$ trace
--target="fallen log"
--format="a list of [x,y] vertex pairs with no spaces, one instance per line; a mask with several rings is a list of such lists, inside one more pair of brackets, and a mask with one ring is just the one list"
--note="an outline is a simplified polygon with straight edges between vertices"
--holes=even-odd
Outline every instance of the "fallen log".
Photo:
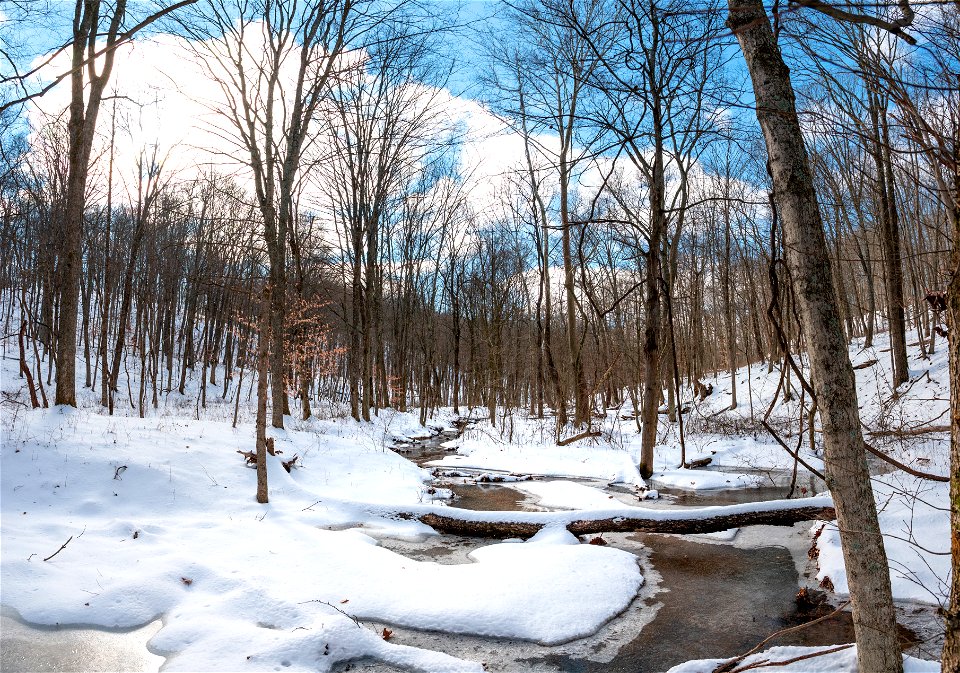
[[601,437],[603,432],[595,431],[586,431],[576,435],[557,441],[557,446],[565,446],[582,439],[588,438]]
[[870,436],[879,437],[891,436],[900,437],[915,436],[932,433],[942,433],[949,432],[952,428],[948,425],[930,425],[911,428],[890,429],[882,430],[869,430]]
[[694,469],[702,467],[706,467],[712,463],[712,457],[708,456],[700,459],[689,461],[682,466],[685,468],[690,469]]
[[813,520],[833,520],[836,516],[831,497],[814,497],[792,500],[783,500],[712,507],[663,510],[628,506],[613,509],[540,512],[486,512],[431,505],[418,506],[403,510],[376,508],[367,510],[384,517],[419,521],[442,533],[474,537],[529,539],[547,526],[562,526],[575,535],[585,535],[613,532],[665,533],[676,534],[703,534],[754,525],[789,526],[799,522]]

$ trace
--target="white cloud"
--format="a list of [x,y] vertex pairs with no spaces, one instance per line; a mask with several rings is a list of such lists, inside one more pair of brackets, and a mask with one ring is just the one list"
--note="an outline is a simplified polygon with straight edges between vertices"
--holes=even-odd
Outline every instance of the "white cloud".
[[[93,155],[106,156],[113,114],[116,108],[115,184],[126,184],[135,191],[133,180],[137,157],[156,146],[158,156],[165,157],[165,172],[188,180],[212,168],[235,176],[241,184],[251,189],[246,150],[238,143],[232,123],[217,111],[224,109],[227,97],[211,75],[222,78],[224,71],[215,63],[201,61],[196,54],[211,45],[200,45],[170,34],[158,34],[120,47],[106,95],[118,97],[103,101],[98,122],[98,141]],[[438,108],[450,123],[459,123],[466,131],[461,157],[461,172],[472,181],[471,204],[476,212],[487,209],[504,177],[524,166],[523,139],[479,102],[454,95],[447,90],[433,90],[422,98]],[[35,103],[28,113],[34,128],[41,128],[49,119],[65,119],[70,95],[69,82],[63,83]],[[60,73],[69,61],[65,53],[48,65],[47,73]],[[254,62],[259,46],[255,43],[246,46]],[[247,39],[258,36],[256,31],[246,31]],[[540,144],[551,145],[551,139],[543,136]],[[93,173],[105,180],[102,167]]]

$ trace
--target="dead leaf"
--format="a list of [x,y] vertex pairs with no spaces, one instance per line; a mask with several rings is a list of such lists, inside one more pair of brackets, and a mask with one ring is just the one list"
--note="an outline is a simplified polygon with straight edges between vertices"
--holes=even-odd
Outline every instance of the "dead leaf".
[[393,635],[393,631],[385,627],[382,632],[382,638],[385,640],[389,640],[391,639]]
[[193,581],[192,579],[185,577],[181,577],[181,580],[184,585],[188,586],[192,585]]
[[345,604],[345,603],[349,602],[349,599],[344,599],[340,601],[341,604]]
[[[296,464],[299,458],[299,454],[295,454],[290,460],[286,461],[281,461],[282,465],[287,472],[290,473],[292,468],[296,466]],[[281,451],[276,451],[277,454],[281,453]]]
[[598,536],[593,538],[588,543],[592,545],[605,546],[608,544],[602,537]]

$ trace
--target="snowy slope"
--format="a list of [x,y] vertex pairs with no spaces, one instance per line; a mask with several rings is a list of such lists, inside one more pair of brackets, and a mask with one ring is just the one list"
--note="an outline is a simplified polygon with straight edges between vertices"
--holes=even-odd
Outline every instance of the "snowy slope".
[[[168,670],[330,670],[337,662],[367,657],[421,671],[478,671],[481,664],[395,644],[363,625],[363,620],[458,633],[508,637],[551,643],[588,635],[629,605],[642,581],[635,557],[621,551],[543,537],[525,544],[492,544],[473,553],[473,563],[446,565],[415,561],[380,547],[372,535],[409,537],[433,534],[425,525],[373,516],[366,509],[372,505],[413,506],[424,501],[429,473],[379,445],[384,432],[409,429],[407,420],[392,418],[392,429],[343,421],[300,424],[302,430],[271,431],[283,455],[269,459],[270,505],[255,503],[255,473],[235,451],[252,449],[253,427],[173,416],[110,417],[85,409],[20,410],[5,411],[2,439],[2,602],[33,623],[130,627],[163,616],[164,624],[149,646],[166,657]],[[287,475],[278,460],[299,454],[303,467]],[[7,369],[3,382],[17,382]]]
[[[270,431],[283,455],[270,459],[271,504],[254,503],[255,474],[236,452],[254,448],[250,409],[242,403],[239,428],[231,428],[232,406],[211,386],[208,409],[198,408],[195,388],[184,398],[173,392],[143,420],[123,405],[117,417],[102,415],[91,391],[82,391],[80,409],[29,410],[12,402],[2,406],[0,481],[2,603],[34,623],[134,626],[163,616],[165,625],[150,643],[172,670],[331,670],[338,662],[367,657],[419,671],[478,671],[481,664],[398,644],[363,626],[363,620],[455,633],[500,636],[554,644],[592,633],[628,605],[643,581],[634,556],[606,547],[577,544],[561,527],[549,527],[526,543],[490,544],[471,555],[471,563],[441,566],[407,558],[378,546],[377,537],[422,537],[433,532],[421,524],[378,515],[378,510],[431,508],[427,472],[385,448],[392,439],[422,434],[415,415],[386,411],[369,425],[342,418],[289,423],[287,431]],[[756,426],[777,387],[779,372],[752,365],[737,372],[741,405],[729,412],[729,374],[712,378],[716,391],[687,415],[687,459],[710,456],[725,472],[679,469],[678,429],[662,418],[654,477],[658,484],[693,490],[756,487],[767,475],[792,468],[792,459]],[[643,485],[637,471],[640,438],[625,406],[599,423],[605,436],[557,448],[547,420],[513,418],[510,441],[489,423],[480,422],[458,441],[459,453],[442,461],[445,466],[592,478]],[[871,351],[852,344],[854,362],[879,361],[857,372],[862,417],[872,444],[920,470],[948,474],[946,432],[897,437],[887,431],[946,424],[948,378],[944,351],[922,361],[911,348],[911,379],[893,399],[882,337]],[[894,473],[877,475],[875,483],[896,597],[933,603],[942,601],[950,568],[945,551],[947,486]],[[559,509],[582,508],[622,515],[624,507],[599,490],[569,482],[518,482],[516,486],[539,498],[542,505]],[[828,524],[818,537],[820,578],[829,577],[838,594],[847,592],[837,532]],[[791,447],[798,443],[798,395],[770,416]],[[13,359],[3,359],[2,386],[10,399],[25,399]],[[810,447],[804,433],[800,452],[811,465],[820,469],[821,446]],[[848,670],[851,652],[822,659],[825,670]],[[516,517],[561,522],[567,514],[521,513]],[[302,467],[287,475],[278,462],[298,454]],[[448,412],[436,421],[443,427],[452,421]]]

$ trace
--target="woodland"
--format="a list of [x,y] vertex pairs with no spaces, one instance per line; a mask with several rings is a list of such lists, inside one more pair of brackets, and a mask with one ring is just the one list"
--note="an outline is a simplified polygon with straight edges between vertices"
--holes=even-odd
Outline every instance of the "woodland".
[[[416,531],[498,539],[638,533],[716,534],[729,528],[835,519],[837,562],[857,644],[852,665],[871,673],[928,670],[902,654],[896,627],[902,600],[890,558],[885,474],[915,480],[899,492],[911,508],[932,503],[941,540],[907,534],[916,549],[936,548],[934,595],[942,672],[960,672],[960,257],[960,7],[955,0],[858,2],[727,0],[508,0],[493,2],[319,0],[7,1],[0,8],[0,303],[3,327],[4,537],[4,596],[30,622],[133,627],[177,608],[165,598],[149,610],[85,619],[66,609],[32,610],[19,585],[54,590],[7,550],[27,533],[13,489],[43,481],[14,463],[54,442],[86,466],[86,433],[133,432],[151,464],[186,465],[146,450],[166,433],[233,461],[251,513],[283,501],[286,475],[318,474],[325,459],[315,447],[377,432],[382,453],[448,430],[459,453],[424,467],[599,479],[630,484],[642,500],[676,474],[737,471],[708,446],[763,447],[748,467],[793,472],[787,497],[723,512],[665,515],[560,504],[574,513],[477,513],[402,495],[313,522],[327,534],[371,517]],[[581,562],[634,589],[572,637],[584,637],[627,607],[644,580],[621,550],[587,549]],[[628,455],[616,478],[548,463],[570,450]],[[328,664],[373,658],[407,670],[461,670],[453,663],[383,654],[367,640]],[[536,444],[546,456],[538,469],[483,452],[493,444],[505,455]],[[174,661],[185,669],[235,670],[208,649]],[[394,624],[445,631],[369,608],[386,644]],[[329,619],[363,616],[332,595],[321,602]],[[368,465],[345,444],[328,473]],[[804,503],[797,474],[821,478],[823,496]],[[46,546],[78,544],[79,523],[48,538]],[[495,635],[549,643],[553,637],[506,630]],[[743,656],[701,670],[747,670]],[[218,486],[223,477],[193,468],[191,478]],[[206,422],[229,440],[207,448]],[[165,653],[194,651],[168,634]],[[297,660],[295,668],[327,670],[314,660]]]

